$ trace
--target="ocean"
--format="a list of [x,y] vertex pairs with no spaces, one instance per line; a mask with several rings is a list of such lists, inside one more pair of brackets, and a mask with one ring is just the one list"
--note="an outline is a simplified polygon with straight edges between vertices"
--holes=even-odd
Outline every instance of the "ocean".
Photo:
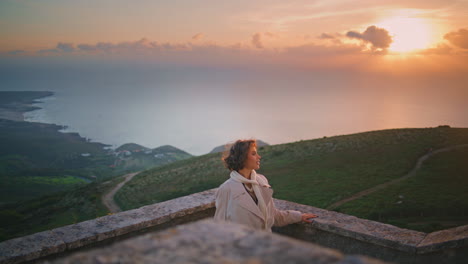
[[275,70],[227,69],[218,69],[170,66],[166,67],[141,65],[102,67],[81,65],[76,67],[16,68],[0,74],[1,90],[53,91],[55,96],[40,99],[37,105],[43,109],[25,113],[26,121],[50,123],[67,126],[63,132],[76,132],[92,141],[105,143],[116,147],[130,142],[153,148],[163,145],[172,145],[194,155],[206,154],[215,147],[240,138],[258,138],[270,144],[275,144],[375,130],[399,128],[434,127],[440,125],[449,125],[453,127],[468,127],[467,77],[439,76],[392,76],[388,75],[338,71]]

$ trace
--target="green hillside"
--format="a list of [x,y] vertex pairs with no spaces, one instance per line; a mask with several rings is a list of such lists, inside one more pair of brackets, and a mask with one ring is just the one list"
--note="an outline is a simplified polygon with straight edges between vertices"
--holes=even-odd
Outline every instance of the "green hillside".
[[[108,213],[101,201],[101,197],[113,187],[123,180],[122,176],[104,182],[105,178],[98,178],[87,184],[84,179],[67,175],[68,170],[75,176],[83,170],[70,170],[46,168],[32,170],[37,174],[30,176],[18,168],[17,174],[0,175],[0,198],[4,201],[16,201],[0,205],[0,241],[41,231],[87,220],[102,216]],[[116,169],[114,173],[130,170],[132,166],[138,170],[144,167],[155,167],[159,164],[166,164],[177,160],[192,157],[188,153],[171,146],[163,146],[154,149],[152,153],[147,154],[143,152],[133,152],[127,157],[117,157],[121,163]]]
[[146,151],[150,149],[135,143],[127,143],[115,149],[115,151],[126,151],[124,150],[131,151],[137,151],[135,150],[142,151]]
[[438,153],[424,162],[420,170],[412,177],[405,181],[380,191],[342,205],[336,209],[342,212],[360,217],[389,223],[407,228],[429,232],[433,230],[443,229],[455,226],[468,224],[468,168],[467,164],[468,156],[468,147],[460,149],[456,149],[449,152]]
[[70,224],[76,223],[106,215],[108,212],[101,201],[101,196],[123,180],[122,176],[108,181],[99,183],[94,182],[67,192],[61,192],[46,196],[42,196],[36,199],[0,206],[0,241],[22,236]]
[[0,92],[0,240],[3,240],[98,217],[108,213],[101,201],[101,197],[104,192],[121,181],[121,177],[108,181],[113,177],[158,166],[193,156],[168,144],[152,150],[131,143],[122,145],[119,150],[128,150],[123,152],[106,149],[107,145],[90,141],[76,133],[63,133],[59,131],[65,127],[52,124],[23,121],[23,112],[34,110],[39,108],[31,105],[37,98],[54,95],[50,92]]
[[100,143],[90,142],[75,133],[60,133],[61,126],[32,122],[25,122],[0,119],[0,204],[29,199],[54,192],[68,190],[87,182],[111,177],[116,175],[116,170],[108,166],[116,159],[103,149],[106,145]]
[[[432,149],[468,143],[468,128],[459,128],[440,127],[436,128],[406,129],[395,129],[369,132],[303,141],[293,143],[260,147],[259,152],[262,157],[262,166],[259,172],[267,176],[275,191],[275,198],[284,199],[299,203],[325,208],[335,202],[376,185],[401,177],[411,170],[418,159]],[[141,173],[123,187],[116,195],[116,200],[122,208],[129,209],[216,187],[227,179],[228,173],[220,161],[220,154],[214,153],[173,163]],[[421,219],[438,216],[443,212],[447,212],[446,219],[458,219],[454,225],[460,224],[459,218],[466,218],[467,204],[455,204],[462,207],[458,211],[444,211],[450,201],[438,204],[439,208],[421,215]],[[418,176],[410,180],[420,183],[410,187],[410,192],[421,193],[420,203],[429,204],[434,194],[426,191],[426,184],[430,185],[432,181],[420,182]],[[467,193],[455,188],[448,187],[440,189],[439,194],[455,197],[459,200],[468,200]],[[436,179],[442,177],[450,181],[456,176],[448,176],[447,173],[457,173],[458,169],[450,169],[441,176],[437,170],[424,167],[431,176]],[[397,204],[385,204],[389,207],[375,206],[372,215],[376,214],[376,209],[400,215]],[[467,156],[461,151],[450,153],[461,159]],[[355,213],[349,208],[338,208],[344,212]],[[392,223],[404,226],[404,219],[402,223],[393,221]],[[384,200],[391,198],[385,195],[380,198]],[[388,219],[381,217],[382,222]],[[436,226],[431,230],[438,230]]]
[[[172,146],[162,146],[154,149],[149,153],[142,151],[137,152],[133,149],[126,155],[103,149],[109,145],[95,142],[90,142],[76,133],[62,133],[58,131],[63,127],[57,125],[32,122],[14,121],[0,118],[0,205],[28,199],[55,192],[69,190],[90,181],[101,181],[133,171],[139,171],[163,165],[174,161],[193,157],[189,154]],[[134,143],[125,145],[135,147]]]
[[64,127],[56,125],[32,122],[23,122],[0,119],[0,142],[2,146],[0,150],[0,157],[4,157],[10,155],[17,155],[21,157],[24,164],[29,164],[33,167],[75,168],[82,168],[92,164],[95,165],[91,160],[80,155],[83,153],[89,153],[93,156],[105,155],[108,153],[103,148],[108,145],[99,143],[89,142],[84,138],[80,137],[78,133],[62,133],[58,131]]
[[118,158],[115,163],[118,170],[124,172],[140,171],[167,164],[192,157],[192,155],[175,147],[168,145],[161,146],[153,149],[146,148],[137,144],[129,143],[122,146],[115,150],[118,154]]

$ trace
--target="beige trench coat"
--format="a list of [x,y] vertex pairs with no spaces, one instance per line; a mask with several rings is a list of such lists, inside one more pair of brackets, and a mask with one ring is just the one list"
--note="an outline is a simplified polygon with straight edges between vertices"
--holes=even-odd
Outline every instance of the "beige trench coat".
[[[272,197],[273,191],[271,188],[260,186],[261,191],[269,213],[270,219],[264,219],[264,217],[259,208],[245,189],[242,183],[229,179],[220,186],[215,195],[216,199],[215,203],[216,209],[214,219],[220,221],[225,221],[237,223],[245,225],[262,230],[264,226],[265,220],[267,221],[267,227],[266,231],[271,231],[271,226],[282,226],[302,221],[302,213],[298,211],[290,210],[283,211],[276,209]],[[262,174],[257,174],[257,177],[262,178],[258,181],[268,183],[267,179]]]

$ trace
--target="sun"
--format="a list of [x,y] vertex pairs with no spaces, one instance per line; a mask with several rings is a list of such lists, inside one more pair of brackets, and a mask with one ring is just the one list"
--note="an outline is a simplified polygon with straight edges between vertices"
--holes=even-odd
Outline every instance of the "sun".
[[376,26],[386,29],[392,37],[393,41],[389,48],[390,51],[398,52],[403,53],[410,52],[427,48],[432,44],[431,33],[431,28],[430,24],[427,20],[420,18],[409,17],[399,16],[395,16],[376,24]]

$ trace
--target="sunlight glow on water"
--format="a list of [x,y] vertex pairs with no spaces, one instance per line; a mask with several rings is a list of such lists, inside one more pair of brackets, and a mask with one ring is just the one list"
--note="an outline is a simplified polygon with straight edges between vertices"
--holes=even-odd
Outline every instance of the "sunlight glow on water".
[[145,74],[131,72],[106,74],[61,80],[32,83],[29,89],[55,91],[54,97],[43,98],[38,106],[44,108],[25,114],[27,120],[68,126],[66,132],[78,132],[81,136],[116,147],[131,142],[152,148],[169,144],[195,155],[205,154],[215,147],[239,138],[259,138],[271,144],[276,144],[336,135],[392,128],[417,127],[431,127],[446,124],[457,127],[468,127],[466,116],[468,108],[462,98],[468,98],[467,92],[458,81],[441,93],[441,85],[448,85],[443,81],[435,82],[429,79],[409,80],[363,76],[335,73],[330,74],[297,72],[280,74],[269,72],[235,72],[210,70],[204,71],[179,70],[181,71]]

